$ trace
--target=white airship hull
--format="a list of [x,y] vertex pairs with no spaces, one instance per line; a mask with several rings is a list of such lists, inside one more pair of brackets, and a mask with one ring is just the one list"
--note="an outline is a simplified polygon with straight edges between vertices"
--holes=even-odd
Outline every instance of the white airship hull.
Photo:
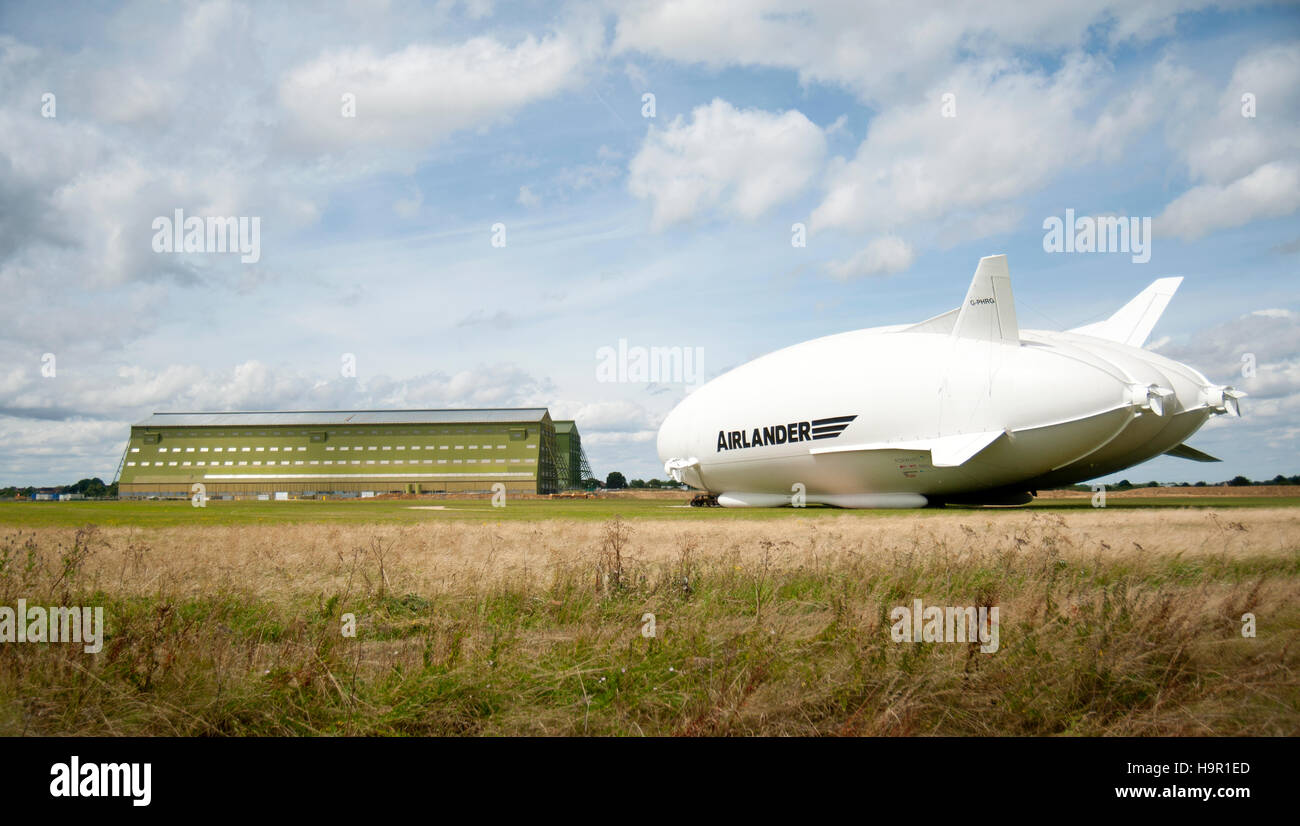
[[1211,384],[1196,370],[1140,348],[1180,279],[1161,279],[1107,322],[1067,333],[1018,329],[1004,255],[983,259],[962,307],[920,324],[862,330],[825,337],[776,351],[718,377],[683,400],[664,421],[657,445],[669,476],[713,495],[723,507],[768,507],[802,503],[854,507],[918,507],[941,502],[1023,503],[1039,487],[1087,480],[1177,449],[1188,458],[1213,459],[1181,444],[1214,413],[1236,412],[1237,391]]

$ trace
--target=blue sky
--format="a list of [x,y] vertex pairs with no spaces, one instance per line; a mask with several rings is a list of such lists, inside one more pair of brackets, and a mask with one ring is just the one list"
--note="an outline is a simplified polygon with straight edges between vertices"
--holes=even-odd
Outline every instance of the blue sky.
[[[1243,420],[1214,419],[1190,443],[1225,460],[1212,467],[1165,458],[1120,474],[1130,479],[1190,480],[1300,473],[1300,386],[1300,13],[1294,5],[1195,2],[950,5],[753,2],[718,4],[671,2],[541,4],[354,2],[335,5],[216,2],[66,6],[13,2],[0,7],[0,336],[0,483],[49,484],[114,473],[130,424],[156,410],[548,405],[556,417],[576,417],[595,471],[662,477],[653,442],[658,423],[691,386],[597,382],[597,349],[619,344],[702,348],[704,379],[779,347],[843,330],[923,319],[956,306],[981,255],[1008,253],[1022,327],[1062,330],[1105,317],[1157,277],[1186,277],[1148,345],[1250,393]],[[1075,213],[1150,217],[1155,228],[1150,261],[1135,264],[1126,253],[1045,253],[1043,220]],[[152,220],[178,209],[189,215],[258,217],[261,230],[257,263],[226,253],[155,253]],[[807,246],[791,246],[793,223],[807,226]],[[356,356],[356,377],[340,374],[343,354]],[[343,117],[342,94],[354,95],[356,117]],[[505,224],[505,247],[491,244],[496,223]],[[1241,375],[1245,353],[1256,359],[1255,376]],[[44,354],[55,355],[55,375],[41,374]],[[1253,98],[1255,117],[1242,117],[1242,95]],[[955,117],[943,117],[944,94],[953,94]],[[654,117],[644,117],[644,94],[654,94]]]

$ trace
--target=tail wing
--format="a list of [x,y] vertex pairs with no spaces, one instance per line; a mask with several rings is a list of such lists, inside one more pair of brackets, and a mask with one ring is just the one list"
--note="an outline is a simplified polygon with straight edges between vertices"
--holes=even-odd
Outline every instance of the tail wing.
[[981,258],[965,299],[958,312],[951,334],[957,337],[998,341],[1019,345],[1019,331],[1006,256],[997,255]]
[[1165,452],[1165,455],[1173,456],[1199,462],[1220,462],[1221,460],[1208,454],[1191,447],[1185,444],[1181,444]]
[[1158,279],[1106,320],[1076,328],[1070,331],[1141,348],[1181,283],[1183,277],[1169,277]]

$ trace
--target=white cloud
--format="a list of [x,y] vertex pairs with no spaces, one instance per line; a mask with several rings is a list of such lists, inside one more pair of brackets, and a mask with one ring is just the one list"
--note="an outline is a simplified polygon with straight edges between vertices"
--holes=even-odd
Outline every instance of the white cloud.
[[[657,437],[657,430],[652,429],[632,432],[608,432],[600,431],[592,432],[589,436],[584,433],[581,437],[585,445],[592,445],[604,447],[627,445],[639,446],[654,442]],[[631,461],[644,462],[644,449],[639,449],[630,455],[637,457]]]
[[[1186,93],[1180,98],[1181,108],[1169,121],[1171,144],[1184,154],[1189,171],[1194,178],[1217,184],[1225,184],[1242,177],[1263,164],[1285,157],[1294,157],[1300,149],[1300,41],[1283,45],[1267,47],[1245,56],[1236,64],[1227,83],[1217,88],[1200,79],[1188,79]],[[1243,117],[1241,96],[1251,94],[1255,99],[1255,118]]]
[[695,107],[688,122],[679,115],[664,130],[651,126],[640,149],[629,167],[629,189],[634,196],[653,201],[653,225],[657,230],[690,219],[706,211],[718,208],[750,220],[802,191],[821,167],[827,146],[821,129],[796,110],[776,113],[752,109],[737,109],[725,100],[715,99],[710,104]]
[[[1192,239],[1257,220],[1286,216],[1300,209],[1300,42],[1265,48],[1239,60],[1227,85],[1216,91],[1205,80],[1186,78],[1178,98],[1178,109],[1169,119],[1169,142],[1185,163],[1194,185],[1169,203],[1156,222],[1158,233]],[[1254,96],[1255,117],[1243,117],[1243,94]]]
[[[380,55],[370,46],[330,51],[289,71],[279,85],[279,99],[291,116],[295,140],[305,148],[323,151],[377,143],[392,147],[423,148],[454,132],[492,124],[526,105],[547,98],[575,85],[581,78],[581,69],[598,43],[589,32],[579,30],[537,38],[531,34],[512,46],[485,35],[454,45],[413,44],[401,50]],[[343,94],[355,95],[356,117],[342,117]]]
[[[1257,423],[1268,415],[1265,411],[1300,405],[1300,313],[1290,310],[1272,308],[1255,311],[1200,331],[1180,342],[1161,344],[1159,352],[1197,367],[1213,381],[1234,385],[1250,394],[1244,407],[1252,411],[1252,419]],[[1248,354],[1253,358],[1256,375],[1249,377],[1243,374],[1243,356]]]
[[1276,162],[1262,165],[1250,173],[1228,184],[1203,184],[1184,193],[1171,202],[1157,219],[1156,228],[1159,233],[1194,240],[1217,230],[1239,226],[1261,219],[1274,218],[1290,214],[1300,208],[1300,162]]
[[[179,19],[150,20],[145,26],[177,28],[178,37],[151,39],[147,28],[137,39],[146,43],[125,59],[100,41],[72,54],[24,48],[10,39],[0,40],[0,85],[13,93],[0,102],[0,209],[7,217],[0,225],[0,288],[10,294],[34,272],[55,273],[62,288],[45,307],[50,314],[80,287],[102,292],[127,283],[167,278],[191,284],[215,272],[232,269],[230,260],[215,257],[157,255],[151,248],[153,218],[183,207],[189,215],[254,215],[283,221],[285,230],[316,220],[314,196],[282,185],[296,170],[266,170],[267,118],[250,114],[266,110],[252,102],[260,92],[255,64],[244,55],[250,35],[241,8],[218,2],[176,9]],[[50,89],[57,90],[57,117],[45,118],[29,103]],[[7,305],[0,312],[0,328],[11,328]],[[176,106],[183,99],[204,100],[200,108]]]
[[950,215],[936,229],[937,244],[944,248],[949,248],[968,241],[1006,235],[1016,228],[1024,216],[1023,208],[1013,204],[1007,204],[992,207],[972,214],[968,213]]
[[886,236],[875,240],[847,260],[829,262],[826,269],[835,279],[846,280],[862,277],[889,274],[904,271],[912,265],[915,257],[912,247],[905,241],[895,236]]
[[65,484],[95,475],[109,482],[125,447],[129,431],[129,421],[64,421],[18,418],[0,414],[0,454],[7,476],[0,484]]
[[[1295,423],[1300,417],[1300,312],[1270,307],[1252,312],[1220,324],[1197,331],[1176,342],[1162,343],[1157,349],[1163,354],[1199,369],[1213,382],[1231,385],[1250,394],[1241,401],[1242,418],[1222,416],[1211,418],[1192,442],[1228,462],[1245,452],[1258,451],[1262,458],[1259,474],[1282,472],[1289,475],[1296,473],[1295,460],[1300,451],[1300,429]],[[1246,355],[1254,365],[1254,376],[1245,375]]]
[[349,379],[277,367],[252,359],[227,368],[208,369],[188,364],[173,364],[155,370],[131,365],[110,370],[101,365],[79,364],[68,370],[61,361],[54,379],[40,376],[40,356],[34,355],[0,377],[0,415],[30,415],[50,419],[69,419],[93,410],[97,417],[133,419],[157,410],[193,410],[354,409],[372,407],[458,407],[531,406],[554,392],[550,382],[511,364],[489,364],[453,373],[433,372],[400,379],[378,374]]
[[[1125,141],[1152,120],[1155,96],[1151,88],[1103,97],[1115,79],[1105,62],[1074,54],[1052,75],[1001,60],[966,64],[918,101],[885,110],[874,119],[853,160],[834,159],[826,175],[826,197],[812,214],[812,228],[876,229],[897,227],[988,208],[988,230],[1005,230],[1010,224],[1004,207],[1009,200],[1040,189],[1065,170],[1119,154]],[[942,117],[942,94],[954,93],[957,117]],[[1094,121],[1086,112],[1106,98],[1111,102]]]
[[673,60],[721,68],[734,65],[788,69],[797,72],[802,83],[830,83],[852,90],[866,101],[904,101],[913,98],[950,73],[972,51],[994,59],[1025,49],[1041,53],[1061,53],[1081,48],[1101,33],[1111,44],[1142,41],[1170,34],[1179,12],[1212,6],[1211,0],[1164,0],[1137,4],[1122,0],[1076,0],[1067,5],[1030,1],[993,4],[923,2],[867,4],[842,0],[737,0],[727,3],[706,3],[693,0],[646,0],[629,4],[619,11],[613,52],[640,52]]
[[561,419],[570,418],[575,420],[584,441],[599,433],[608,435],[619,434],[623,435],[656,432],[659,421],[658,417],[639,404],[625,399],[590,403],[576,402],[558,402],[551,405],[552,416]]

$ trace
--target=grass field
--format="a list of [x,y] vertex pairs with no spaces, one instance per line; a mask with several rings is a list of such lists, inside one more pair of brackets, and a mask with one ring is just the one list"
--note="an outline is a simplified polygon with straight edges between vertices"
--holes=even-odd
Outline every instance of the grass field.
[[[512,499],[502,508],[493,508],[489,499],[402,499],[380,500],[209,501],[204,508],[193,507],[188,500],[137,501],[0,502],[0,526],[47,527],[74,527],[84,525],[153,527],[191,525],[240,525],[313,523],[405,523],[564,520],[601,521],[617,516],[630,520],[649,519],[688,522],[726,520],[775,520],[838,517],[873,519],[885,515],[907,514],[923,520],[955,513],[999,513],[1025,509],[957,508],[892,511],[849,511],[824,507],[761,509],[687,508],[687,495],[566,500]],[[1300,507],[1300,496],[1144,496],[1110,494],[1107,501],[1107,510],[1206,508]],[[1064,498],[1039,498],[1026,509],[1050,511],[1092,510],[1089,495]]]
[[[167,503],[7,503],[0,506],[0,605],[103,605],[108,630],[98,655],[67,644],[0,644],[0,734],[162,735],[383,734],[930,734],[1005,735],[1300,734],[1300,509],[1250,506],[1240,497],[1188,507],[1188,501],[1092,509],[1086,500],[1018,509],[849,512],[823,509],[765,511],[667,508],[665,500],[518,501],[496,510],[486,501],[444,501],[447,511],[411,510],[426,501]],[[1001,642],[993,654],[966,643],[893,641],[890,610],[918,599],[937,606],[998,606]],[[1244,613],[1257,617],[1257,637],[1241,636]],[[347,614],[355,617],[356,637],[343,635]]]

